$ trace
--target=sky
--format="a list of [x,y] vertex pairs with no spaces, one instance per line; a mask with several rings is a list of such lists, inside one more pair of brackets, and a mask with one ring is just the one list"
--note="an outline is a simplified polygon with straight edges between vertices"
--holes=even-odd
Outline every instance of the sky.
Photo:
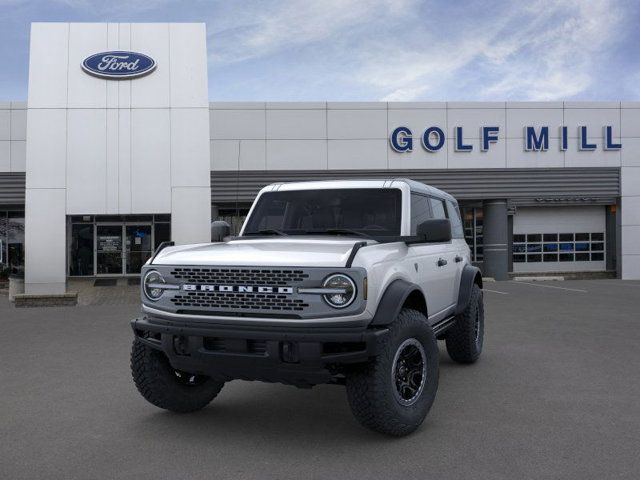
[[529,0],[525,1],[469,0],[235,0],[128,0],[0,0],[0,100],[27,100],[29,27],[31,21],[150,22],[206,22],[208,41],[209,96],[212,101],[505,101],[592,100],[640,100],[640,0]]

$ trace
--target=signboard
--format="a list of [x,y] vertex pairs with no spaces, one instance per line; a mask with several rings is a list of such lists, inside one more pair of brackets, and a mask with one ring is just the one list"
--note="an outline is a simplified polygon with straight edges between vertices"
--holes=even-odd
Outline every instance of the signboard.
[[98,246],[97,244],[98,252],[102,253],[109,252],[122,252],[122,237],[118,235],[107,235],[103,236],[99,235],[97,238]]
[[156,62],[150,57],[141,53],[124,51],[111,51],[105,52],[97,53],[86,58],[82,63],[82,68],[86,73],[100,78],[117,80],[137,78],[151,73],[156,67]]
[[[587,126],[578,126],[576,148],[581,151],[593,151],[600,147],[604,151],[621,150],[623,144],[614,142],[613,127],[606,124],[602,129],[602,142],[599,146],[595,140],[590,140],[593,136],[593,132],[589,132]],[[547,151],[549,147],[549,141],[550,135],[548,126],[542,126],[538,128],[531,126],[524,126],[523,133],[524,151]],[[400,153],[413,151],[413,132],[407,126],[399,126],[393,130],[389,138],[390,146],[393,150]],[[425,151],[433,153],[442,149],[445,144],[445,131],[437,126],[430,126],[421,133],[420,142]],[[480,130],[478,146],[481,152],[487,152],[492,144],[498,143],[499,126],[482,126]],[[455,126],[453,129],[454,147],[455,152],[473,152],[475,142],[470,142],[464,134],[462,126]],[[558,145],[561,152],[569,149],[569,132],[567,126],[560,126],[558,135],[560,140]]]

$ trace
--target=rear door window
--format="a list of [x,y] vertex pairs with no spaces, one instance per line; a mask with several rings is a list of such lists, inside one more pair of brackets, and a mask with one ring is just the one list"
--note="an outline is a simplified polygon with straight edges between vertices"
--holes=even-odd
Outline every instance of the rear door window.
[[417,230],[418,225],[428,219],[432,218],[431,210],[428,197],[418,194],[411,193],[411,235],[415,235]]

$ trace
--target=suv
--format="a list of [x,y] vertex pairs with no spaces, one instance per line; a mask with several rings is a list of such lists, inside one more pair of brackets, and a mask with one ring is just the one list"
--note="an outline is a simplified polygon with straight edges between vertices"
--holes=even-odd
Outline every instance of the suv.
[[142,270],[142,316],[131,322],[135,337],[130,361],[134,382],[143,397],[156,406],[175,412],[192,412],[203,408],[219,394],[225,382],[237,379],[284,383],[304,388],[326,383],[345,385],[353,415],[365,426],[380,432],[397,436],[409,434],[421,425],[435,398],[439,374],[437,338],[445,341],[448,353],[455,362],[472,363],[478,359],[483,345],[483,302],[481,273],[471,263],[456,199],[444,192],[409,179],[305,182],[269,185],[260,191],[238,236],[216,243],[177,246],[161,245]]

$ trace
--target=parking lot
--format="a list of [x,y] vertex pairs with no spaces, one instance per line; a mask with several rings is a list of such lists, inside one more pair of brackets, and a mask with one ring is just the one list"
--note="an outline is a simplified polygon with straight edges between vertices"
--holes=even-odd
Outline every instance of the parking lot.
[[134,388],[128,367],[131,332],[127,321],[139,311],[136,304],[85,306],[70,308],[13,309],[5,296],[0,298],[0,479],[44,478],[233,479],[333,478],[410,479],[556,479],[637,478],[640,474],[640,281],[592,280],[555,282],[498,282],[485,284],[486,324],[485,350],[479,362],[471,367],[452,364],[441,345],[440,389],[433,408],[419,432],[402,439],[387,438],[361,428],[351,415],[342,386],[320,386],[308,391],[286,386],[235,381],[225,386],[220,396],[206,409],[193,415],[169,414],[146,403]]

